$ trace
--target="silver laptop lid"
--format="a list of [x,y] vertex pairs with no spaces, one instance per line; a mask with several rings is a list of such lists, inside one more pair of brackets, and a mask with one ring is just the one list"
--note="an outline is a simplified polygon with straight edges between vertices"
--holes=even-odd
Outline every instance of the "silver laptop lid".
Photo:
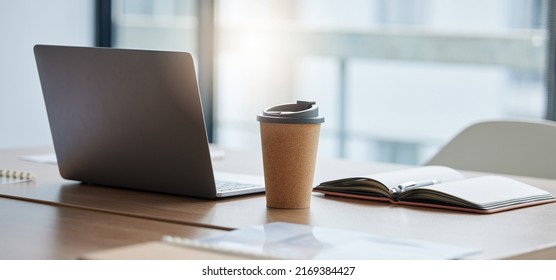
[[96,184],[208,198],[215,197],[216,193],[200,97],[192,57],[190,53],[180,52],[154,51],[36,45],[34,50],[60,172],[63,178]]

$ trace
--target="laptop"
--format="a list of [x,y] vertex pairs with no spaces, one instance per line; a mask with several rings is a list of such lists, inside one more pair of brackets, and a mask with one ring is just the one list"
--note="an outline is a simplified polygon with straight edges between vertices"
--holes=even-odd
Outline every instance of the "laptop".
[[223,197],[264,191],[264,181],[262,176],[213,172],[199,91],[191,53],[181,52],[61,46],[36,45],[34,51],[60,173],[63,178],[92,184],[205,198]]

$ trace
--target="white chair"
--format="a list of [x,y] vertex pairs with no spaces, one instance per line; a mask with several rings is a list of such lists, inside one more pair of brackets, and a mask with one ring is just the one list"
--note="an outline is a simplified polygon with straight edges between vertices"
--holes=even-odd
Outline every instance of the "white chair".
[[509,121],[490,121],[477,123],[466,128],[440,150],[426,165],[443,165],[458,169],[498,173],[556,179],[556,122],[548,121]]

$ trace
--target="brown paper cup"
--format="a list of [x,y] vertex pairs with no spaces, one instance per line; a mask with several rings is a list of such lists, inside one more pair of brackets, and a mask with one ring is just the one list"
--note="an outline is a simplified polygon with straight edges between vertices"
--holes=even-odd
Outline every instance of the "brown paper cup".
[[310,207],[311,196],[320,129],[320,123],[316,124],[289,124],[260,122],[261,138],[262,147],[267,207],[291,209],[306,208]]

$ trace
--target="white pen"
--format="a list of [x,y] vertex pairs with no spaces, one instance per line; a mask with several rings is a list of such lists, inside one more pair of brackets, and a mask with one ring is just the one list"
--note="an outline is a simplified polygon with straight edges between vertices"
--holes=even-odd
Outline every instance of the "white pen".
[[399,185],[395,188],[391,189],[391,194],[396,194],[404,192],[404,191],[416,188],[433,185],[435,184],[439,184],[441,182],[438,180],[426,180],[424,181],[417,181],[419,182],[414,181],[410,181],[403,183]]

